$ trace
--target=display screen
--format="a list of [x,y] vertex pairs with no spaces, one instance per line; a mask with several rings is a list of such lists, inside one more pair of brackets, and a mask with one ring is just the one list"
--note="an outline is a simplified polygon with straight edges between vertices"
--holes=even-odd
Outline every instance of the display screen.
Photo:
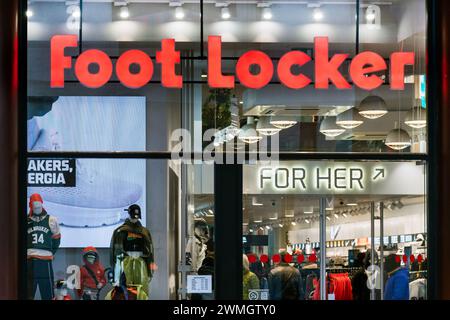
[[[142,222],[145,226],[146,160],[131,159],[28,159],[28,197],[34,193],[39,193],[43,199],[43,206],[46,211],[57,218],[61,228],[61,247],[109,247],[112,233],[128,216],[125,209],[132,204],[140,204],[142,211]],[[145,114],[146,106],[145,97],[65,97],[52,98],[50,106],[47,98],[33,98],[29,104],[28,117],[28,146],[31,151],[142,151],[146,148],[145,129]],[[44,105],[35,101],[47,101]]]

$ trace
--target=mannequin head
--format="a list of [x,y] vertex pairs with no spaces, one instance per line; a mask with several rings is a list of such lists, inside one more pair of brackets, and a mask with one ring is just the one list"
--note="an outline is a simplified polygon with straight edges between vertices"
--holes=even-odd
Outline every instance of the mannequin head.
[[29,204],[30,212],[31,215],[37,215],[37,216],[41,215],[44,211],[43,206],[43,202],[42,197],[38,194],[34,194],[30,196],[30,200]]
[[202,243],[206,243],[210,238],[209,228],[207,222],[203,219],[195,219],[194,222],[194,233],[197,238],[199,238]]
[[93,247],[86,247],[83,251],[83,258],[86,264],[94,264],[96,263],[98,259],[98,255],[97,250]]
[[135,223],[141,219],[141,209],[139,205],[135,204],[134,204],[130,206],[129,207],[126,211],[128,211],[129,217],[131,222]]

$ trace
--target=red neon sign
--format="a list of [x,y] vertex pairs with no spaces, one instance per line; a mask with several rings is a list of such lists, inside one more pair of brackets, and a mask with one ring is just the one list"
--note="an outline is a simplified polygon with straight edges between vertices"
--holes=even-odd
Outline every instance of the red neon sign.
[[[122,85],[131,88],[140,88],[146,85],[152,78],[154,69],[153,61],[147,54],[139,50],[127,50],[119,57],[114,66],[107,54],[100,50],[92,49],[84,52],[76,59],[74,69],[77,79],[84,85],[90,88],[99,88],[105,85],[111,78],[114,71]],[[276,72],[280,81],[285,86],[292,89],[301,89],[311,84],[313,80],[302,73],[293,74],[291,68],[295,65],[301,67],[312,61],[312,57],[300,51],[292,51],[285,54],[281,57],[275,70],[271,57],[259,50],[253,50],[245,53],[238,59],[235,72],[238,79],[243,86],[254,89],[264,88],[271,80]],[[349,54],[338,53],[329,58],[329,42],[327,37],[315,37],[314,42],[314,85],[316,89],[328,89],[331,82],[337,89],[350,89],[352,86],[339,70]],[[349,75],[354,84],[358,87],[365,90],[373,90],[382,85],[384,81],[374,73],[387,70],[388,66],[382,56],[369,50],[358,54],[350,62]],[[72,68],[72,58],[63,54],[66,48],[77,46],[78,42],[77,35],[58,35],[51,38],[51,78],[50,82],[52,88],[63,88],[65,80],[64,71]],[[182,88],[182,76],[175,73],[176,66],[181,60],[179,51],[175,50],[175,39],[162,39],[161,44],[161,51],[156,52],[156,63],[161,64],[161,85],[168,88]],[[235,88],[235,76],[222,74],[222,45],[220,36],[208,36],[208,85],[213,88]],[[404,90],[405,65],[414,65],[415,57],[414,52],[393,52],[390,58],[390,89],[395,90]],[[139,65],[139,73],[132,73],[129,67],[134,64]],[[259,66],[259,71],[255,74],[250,70],[253,65]],[[97,67],[96,72],[89,69],[94,63]]]

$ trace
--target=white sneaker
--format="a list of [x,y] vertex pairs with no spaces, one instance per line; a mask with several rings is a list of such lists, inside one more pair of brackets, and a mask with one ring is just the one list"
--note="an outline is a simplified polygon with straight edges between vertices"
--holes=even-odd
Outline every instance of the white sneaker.
[[[90,160],[76,160],[76,187],[27,187],[28,198],[34,193],[38,193],[44,198],[44,206],[49,213],[56,216],[61,225],[73,227],[98,227],[116,224],[125,219],[127,215],[124,210],[130,205],[139,201],[142,196],[142,186],[132,182],[102,174],[97,171]],[[49,131],[41,129],[37,140],[32,149],[42,151],[53,151],[61,149],[60,136],[56,131]],[[95,166],[100,166],[103,164],[102,160],[95,160]]]

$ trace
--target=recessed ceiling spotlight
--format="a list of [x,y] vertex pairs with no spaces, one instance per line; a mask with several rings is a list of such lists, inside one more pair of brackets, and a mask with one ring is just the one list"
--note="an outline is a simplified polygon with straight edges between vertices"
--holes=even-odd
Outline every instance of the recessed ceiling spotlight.
[[337,220],[339,218],[338,214],[335,213],[334,216]]
[[175,18],[179,20],[183,19],[185,17],[185,13],[183,8],[181,7],[183,6],[177,6],[175,9]]
[[314,8],[313,11],[313,16],[314,20],[319,21],[323,19],[324,15],[321,9],[319,8]]
[[296,226],[296,222],[294,221],[292,221],[291,224],[292,226]]
[[266,229],[269,230],[272,228],[270,226],[266,226]]
[[265,20],[271,20],[273,16],[271,8],[268,6],[269,7],[264,7],[262,10],[262,18]]
[[121,19],[125,19],[129,18],[130,15],[128,6],[122,6],[119,10],[119,16]]
[[306,219],[305,218],[305,223],[309,224],[310,222],[310,220]]
[[328,216],[326,216],[326,219],[329,221],[332,219]]
[[279,224],[279,227],[282,228],[283,228],[283,224]]
[[347,214],[345,213],[341,214],[346,218],[347,218]]
[[224,7],[222,8],[221,9],[221,17],[222,19],[227,20],[231,18],[231,14],[229,9],[228,7]]

